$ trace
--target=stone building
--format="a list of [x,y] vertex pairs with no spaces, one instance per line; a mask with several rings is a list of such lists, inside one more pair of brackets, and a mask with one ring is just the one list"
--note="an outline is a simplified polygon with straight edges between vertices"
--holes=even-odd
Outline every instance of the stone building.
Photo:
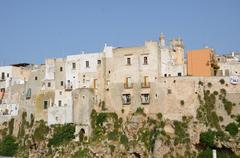
[[214,52],[213,50],[208,48],[204,48],[204,49],[189,51],[187,55],[187,67],[188,75],[191,76],[214,76],[213,63],[214,65]]
[[[0,83],[1,92],[0,97],[1,104],[0,108],[7,108],[12,112],[9,114],[13,116],[18,115],[18,110],[24,111],[35,116],[35,120],[45,120],[49,125],[53,124],[76,123],[79,130],[84,130],[86,134],[91,132],[90,125],[91,121],[90,116],[92,109],[99,111],[110,111],[115,112],[120,116],[124,118],[130,113],[135,112],[138,107],[142,107],[148,115],[154,115],[160,112],[167,118],[180,119],[184,115],[191,115],[196,113],[197,103],[197,94],[201,93],[198,82],[206,80],[219,84],[219,79],[224,78],[228,84],[229,82],[227,71],[230,75],[239,73],[238,62],[229,64],[224,57],[217,58],[219,69],[223,76],[212,78],[212,63],[213,53],[211,49],[206,49],[190,52],[188,56],[188,72],[190,76],[186,76],[186,66],[184,58],[184,48],[183,41],[178,38],[165,43],[165,38],[162,34],[159,41],[146,41],[143,45],[131,47],[114,47],[105,45],[101,53],[84,53],[67,56],[63,58],[56,58],[46,59],[44,64],[40,65],[33,65],[29,68],[17,66],[0,67],[1,78]],[[240,85],[229,85],[229,90],[237,90]],[[180,101],[184,101],[189,106],[181,106]]]

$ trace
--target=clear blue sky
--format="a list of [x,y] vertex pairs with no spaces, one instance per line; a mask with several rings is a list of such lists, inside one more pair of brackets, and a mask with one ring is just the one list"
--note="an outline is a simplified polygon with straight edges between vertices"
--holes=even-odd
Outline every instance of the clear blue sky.
[[105,43],[118,47],[131,46],[143,44],[145,40],[157,40],[162,31],[168,40],[174,37],[182,37],[185,44],[186,50],[201,48],[206,45],[213,48],[220,54],[236,50],[240,50],[240,0],[117,0],[43,0],[0,0],[0,64],[8,64],[20,62],[43,63],[45,58],[52,57],[62,57],[71,54],[76,54],[82,51],[93,52],[101,51]]

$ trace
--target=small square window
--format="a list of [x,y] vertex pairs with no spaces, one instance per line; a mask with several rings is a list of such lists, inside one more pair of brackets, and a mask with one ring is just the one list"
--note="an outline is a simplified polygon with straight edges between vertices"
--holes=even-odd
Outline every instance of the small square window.
[[62,87],[64,84],[64,82],[62,81],[60,83]]
[[48,82],[48,87],[51,87],[51,82]]
[[148,94],[141,94],[141,100],[142,104],[149,104],[150,102],[150,95]]
[[123,94],[122,97],[122,101],[123,105],[127,105],[131,104],[131,95],[129,94]]
[[182,73],[178,73],[178,76],[182,76]]
[[35,76],[35,80],[38,80],[38,78],[39,77]]
[[171,94],[172,93],[171,89],[168,89],[168,94]]
[[59,91],[59,95],[62,95],[62,91]]
[[101,64],[101,60],[97,60],[97,64],[100,65]]

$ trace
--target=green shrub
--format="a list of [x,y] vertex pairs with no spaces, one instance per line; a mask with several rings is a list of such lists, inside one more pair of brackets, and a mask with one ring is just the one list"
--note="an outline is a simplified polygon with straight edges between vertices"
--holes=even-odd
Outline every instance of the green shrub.
[[238,132],[238,127],[236,123],[232,122],[233,123],[229,123],[226,127],[225,130],[228,131],[231,136],[235,136]]
[[89,155],[89,150],[86,148],[82,149],[81,149],[75,153],[72,157],[73,158],[91,158],[90,153]]
[[64,143],[71,141],[74,137],[75,129],[75,125],[70,123],[69,124],[59,125],[54,128],[54,132],[53,137],[49,140],[49,144],[48,144],[49,146],[54,145],[52,146],[57,146]]
[[238,126],[240,127],[240,115],[239,113],[236,117],[236,121],[238,122]]
[[219,81],[222,85],[226,82],[225,81],[224,79],[220,79]]
[[212,87],[212,83],[210,82],[209,81],[207,85],[210,89]]
[[221,116],[219,116],[219,121],[223,122],[222,121],[225,119]]
[[9,135],[12,135],[14,126],[14,118],[13,118],[9,121],[8,125],[9,129]]
[[209,148],[208,148],[204,150],[199,153],[198,158],[212,158],[212,150]]
[[162,114],[160,113],[158,113],[156,114],[158,119],[161,120],[162,118]]
[[214,91],[213,93],[214,95],[218,95],[218,91]]
[[226,90],[224,89],[220,89],[220,92],[225,98],[226,94]]
[[31,118],[30,127],[32,127],[34,123],[34,115],[32,113],[30,116]]
[[0,143],[0,155],[3,156],[14,156],[16,153],[18,148],[18,144],[14,142],[17,140],[12,136],[10,135],[6,135],[8,136],[3,137],[2,141]]
[[204,132],[200,134],[200,142],[203,146],[212,148],[213,146],[214,148],[214,142],[216,134],[214,131],[209,130],[206,132]]
[[128,139],[126,135],[122,134],[120,138],[120,143],[123,144],[126,148],[128,145]]
[[142,115],[146,114],[144,112],[144,108],[138,107],[135,113],[136,114],[144,114]]
[[176,121],[176,120],[172,123],[174,123],[175,131],[176,138],[175,141],[176,144],[180,143],[184,143],[189,142],[189,134],[187,133],[187,129],[188,127],[186,123],[184,122]]
[[197,83],[201,86],[203,86],[203,82],[201,81],[200,81]]
[[228,115],[230,115],[232,110],[233,105],[234,104],[225,98],[224,99],[223,97],[222,102],[224,105],[224,107]]
[[36,141],[41,141],[45,139],[49,131],[49,127],[44,124],[46,123],[42,120],[41,119],[37,128],[36,128],[33,134],[33,139]]
[[116,132],[110,132],[107,134],[108,140],[117,140],[118,136],[118,133]]
[[96,125],[102,125],[104,121],[105,123],[107,120],[107,113],[99,113],[96,118]]

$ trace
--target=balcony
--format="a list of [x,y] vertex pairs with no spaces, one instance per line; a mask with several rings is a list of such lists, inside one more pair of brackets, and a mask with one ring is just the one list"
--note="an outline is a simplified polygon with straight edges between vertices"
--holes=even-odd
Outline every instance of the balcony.
[[65,87],[65,91],[71,91],[73,88],[72,84],[67,84],[63,87]]
[[132,89],[133,87],[133,83],[124,83],[124,88],[127,89]]
[[141,84],[141,88],[150,88],[150,82],[144,82],[142,83]]

